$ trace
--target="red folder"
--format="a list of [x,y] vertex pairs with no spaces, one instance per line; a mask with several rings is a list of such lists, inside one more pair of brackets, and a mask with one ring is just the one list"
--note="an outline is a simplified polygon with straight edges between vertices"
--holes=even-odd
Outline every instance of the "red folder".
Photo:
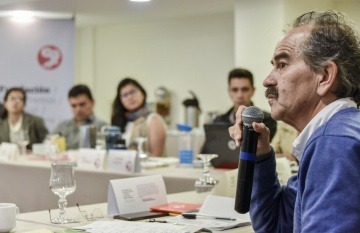
[[201,207],[201,204],[186,203],[180,202],[172,202],[162,205],[154,206],[150,208],[152,211],[161,212],[165,212],[169,213],[180,214],[191,210],[198,209]]

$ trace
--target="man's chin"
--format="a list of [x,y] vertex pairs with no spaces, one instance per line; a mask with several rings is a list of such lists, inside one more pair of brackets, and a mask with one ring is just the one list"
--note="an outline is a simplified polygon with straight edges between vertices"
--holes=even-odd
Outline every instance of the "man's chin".
[[279,108],[276,108],[273,104],[271,107],[271,118],[277,121],[282,120],[282,111],[279,111]]
[[87,120],[87,118],[83,117],[75,117],[75,120],[78,122],[83,122]]

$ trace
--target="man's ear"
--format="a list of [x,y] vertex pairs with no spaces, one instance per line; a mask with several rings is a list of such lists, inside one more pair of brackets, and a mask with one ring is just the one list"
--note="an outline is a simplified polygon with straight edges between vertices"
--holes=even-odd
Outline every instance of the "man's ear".
[[328,61],[323,70],[323,71],[317,74],[318,82],[318,86],[317,91],[318,95],[322,96],[326,95],[329,91],[331,91],[336,87],[337,83],[337,78],[338,68],[335,62],[331,61]]

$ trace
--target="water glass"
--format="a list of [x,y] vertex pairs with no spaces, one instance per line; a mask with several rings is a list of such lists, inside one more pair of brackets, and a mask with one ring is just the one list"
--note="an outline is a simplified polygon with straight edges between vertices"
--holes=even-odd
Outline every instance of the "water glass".
[[50,221],[55,224],[72,223],[79,221],[68,217],[65,214],[65,210],[67,203],[66,197],[74,192],[76,188],[76,183],[74,177],[74,166],[72,162],[55,162],[51,164],[51,175],[49,184],[51,191],[55,194],[59,196],[58,204],[60,211],[60,216]]

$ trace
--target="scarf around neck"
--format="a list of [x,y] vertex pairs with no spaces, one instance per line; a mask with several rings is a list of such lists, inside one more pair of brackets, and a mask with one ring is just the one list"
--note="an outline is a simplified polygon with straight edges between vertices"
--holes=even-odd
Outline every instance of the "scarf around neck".
[[129,113],[126,117],[127,117],[128,121],[133,121],[139,118],[140,117],[144,117],[146,118],[150,113],[150,112],[147,106],[143,106],[145,107],[142,107],[133,112]]

